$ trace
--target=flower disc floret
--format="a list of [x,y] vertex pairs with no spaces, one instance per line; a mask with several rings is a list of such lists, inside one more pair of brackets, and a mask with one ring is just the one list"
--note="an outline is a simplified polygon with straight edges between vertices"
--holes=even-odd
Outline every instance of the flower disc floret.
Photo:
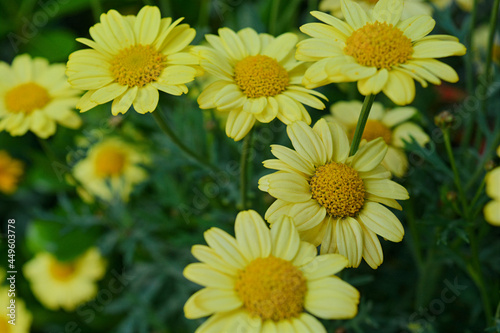
[[321,206],[325,207],[328,214],[335,217],[355,217],[364,205],[365,190],[363,181],[352,167],[339,163],[332,162],[318,167],[309,182],[311,190],[312,198],[318,202]]
[[14,87],[5,94],[5,104],[8,110],[15,113],[22,112],[28,114],[32,113],[35,110],[43,108],[49,103],[51,99],[46,89],[34,82],[27,82]]
[[166,66],[165,62],[166,56],[161,54],[150,45],[143,45],[139,44],[121,50],[110,62],[110,69],[116,81],[121,85],[132,87],[142,87],[149,83],[156,81],[159,77]]
[[406,63],[411,57],[413,50],[412,43],[410,39],[404,35],[402,31],[391,24],[376,21],[378,22],[369,23],[355,31],[347,38],[344,52],[348,55],[354,57],[359,64],[370,67],[391,69],[393,66]]
[[298,317],[303,311],[304,298],[307,290],[306,280],[302,272],[288,261],[271,256],[266,258],[257,258],[241,271],[235,285],[235,289],[243,302],[245,308],[252,316],[259,317],[263,320],[269,320],[278,321]]
[[234,78],[237,85],[247,97],[254,98],[265,96],[275,96],[285,91],[289,81],[288,72],[273,58],[263,55],[257,55],[253,56],[249,56],[238,62],[235,66],[235,74]]

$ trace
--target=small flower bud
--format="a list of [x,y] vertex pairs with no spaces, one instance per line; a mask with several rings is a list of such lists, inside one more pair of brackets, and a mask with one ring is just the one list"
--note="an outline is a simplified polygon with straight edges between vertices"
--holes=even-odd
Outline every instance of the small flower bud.
[[435,116],[434,121],[436,125],[437,126],[441,128],[448,128],[452,125],[455,120],[455,117],[448,111],[444,111]]
[[493,169],[494,167],[495,169],[496,164],[493,160],[489,160],[485,165],[485,167],[484,167],[486,171],[489,171]]
[[446,195],[447,200],[451,202],[455,201],[457,198],[457,193],[453,191],[449,191]]

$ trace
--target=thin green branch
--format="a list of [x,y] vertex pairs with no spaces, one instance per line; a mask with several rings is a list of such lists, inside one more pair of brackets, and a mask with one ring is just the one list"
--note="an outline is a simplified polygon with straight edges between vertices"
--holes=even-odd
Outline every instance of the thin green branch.
[[251,148],[252,144],[253,130],[251,130],[244,139],[243,144],[240,162],[240,209],[244,210],[247,209],[248,198],[248,191],[247,187],[249,175],[248,174],[248,165],[249,155]]
[[453,152],[451,145],[449,130],[448,128],[443,128],[443,136],[446,150],[450,163],[453,172],[455,185],[458,191],[458,195],[462,206],[462,213],[464,217],[468,217],[468,207],[466,198],[465,194],[460,178]]
[[365,98],[359,118],[357,124],[354,135],[351,145],[349,156],[353,155],[357,152],[366,123],[372,106],[376,95],[371,94],[364,97]]
[[101,13],[103,13],[103,8],[100,0],[91,0],[90,2],[94,19],[95,22],[99,22]]
[[277,28],[278,16],[280,4],[280,0],[273,0],[270,13],[269,22],[269,31],[271,35],[276,36],[277,32]]
[[211,164],[195,153],[182,142],[173,131],[167,123],[161,114],[160,109],[159,108],[152,113],[153,117],[160,128],[170,139],[182,152],[190,158],[195,161],[202,166],[213,171],[218,171],[217,167]]

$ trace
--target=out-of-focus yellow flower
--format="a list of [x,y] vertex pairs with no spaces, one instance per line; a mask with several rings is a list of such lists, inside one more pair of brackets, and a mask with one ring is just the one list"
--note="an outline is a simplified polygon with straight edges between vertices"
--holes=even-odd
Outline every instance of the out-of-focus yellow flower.
[[[493,199],[485,205],[484,210],[484,214],[486,221],[495,226],[500,226],[500,167],[497,167],[487,173],[486,178],[486,194]],[[497,149],[497,154],[500,158],[500,145]]]
[[106,201],[110,201],[114,198],[118,197],[127,202],[134,186],[148,178],[144,165],[149,164],[149,156],[137,147],[118,138],[113,137],[105,139],[91,147],[88,152],[87,157],[78,162],[73,169],[73,174],[77,181],[83,186],[85,191],[89,194],[100,198]]
[[453,82],[458,81],[458,76],[453,68],[435,59],[455,55],[463,55],[466,51],[465,47],[454,37],[446,35],[436,35],[426,36],[434,29],[435,21],[428,15],[418,15],[402,21],[403,0],[379,0],[371,13],[367,13],[355,2],[348,0],[341,0],[342,9],[346,22],[322,12],[310,13],[324,23],[310,23],[302,26],[301,31],[312,37],[298,43],[296,56],[298,60],[315,62],[307,70],[304,76],[304,85],[308,88],[313,88],[333,82],[357,82],[358,89],[362,95],[376,94],[382,92],[398,105],[410,104],[415,98],[415,79],[425,88],[427,83],[440,84],[442,80]]
[[195,30],[187,24],[179,24],[182,19],[172,22],[171,18],[161,18],[160,10],[153,6],[144,6],[136,16],[123,16],[114,10],[101,15],[100,22],[90,28],[90,34],[93,39],[80,38],[76,40],[92,48],[74,52],[70,55],[67,67],[68,80],[76,88],[88,91],[77,104],[77,108],[84,112],[98,105],[113,101],[111,108],[112,114],[126,113],[132,105],[138,113],[153,112],[157,107],[159,96],[158,90],[174,95],[180,95],[189,91],[185,84],[194,80],[197,71],[198,58],[189,53],[191,42],[195,36]]
[[0,150],[0,192],[7,194],[11,194],[15,192],[17,188],[18,183],[24,171],[24,166],[22,162],[18,160],[11,157],[6,151]]
[[[375,102],[372,106],[363,134],[362,139],[370,141],[379,137],[382,137],[388,146],[388,151],[382,163],[392,174],[398,177],[403,177],[408,168],[408,160],[404,151],[405,141],[411,142],[412,137],[423,147],[430,139],[428,135],[423,131],[421,127],[407,120],[417,113],[417,109],[410,107],[398,107],[391,110],[385,110],[382,104]],[[339,122],[346,132],[347,136],[352,139],[358,120],[362,106],[362,102],[358,101],[352,101],[350,102],[338,102],[332,105],[330,109],[333,116],[325,116],[325,119]]]
[[[9,293],[10,286],[6,285],[7,286],[0,286],[0,307],[3,313],[0,317],[0,333],[29,333],[32,320],[32,315],[26,308],[24,301],[17,295],[10,298]],[[7,277],[4,270],[0,268],[0,281],[4,282]],[[11,299],[15,300],[13,312],[11,317],[11,309],[8,308],[12,306]],[[10,283],[8,279],[6,283]]]
[[195,245],[192,250],[193,255],[202,262],[188,265],[184,271],[184,276],[194,282],[206,287],[191,296],[185,305],[184,310],[187,318],[196,318],[212,316],[197,329],[195,333],[212,332],[281,332],[326,333],[325,328],[314,316],[326,319],[345,319],[354,317],[357,313],[357,307],[359,300],[359,292],[350,285],[334,275],[347,265],[347,258],[337,254],[317,255],[317,250],[312,244],[300,241],[298,233],[290,217],[284,217],[275,223],[270,230],[257,212],[251,210],[240,212],[236,218],[234,238],[219,228],[212,228],[204,234],[208,246]]
[[51,254],[46,252],[37,254],[34,258],[27,262],[23,268],[24,274],[30,284],[33,293],[42,304],[48,309],[55,310],[62,308],[67,311],[73,311],[80,305],[92,299],[97,293],[97,286],[96,282],[104,276],[106,264],[97,248],[91,248],[74,260],[69,262],[61,262]]
[[[433,11],[432,6],[428,3],[422,0],[405,0],[404,7],[401,15],[401,19],[404,20],[413,16],[420,15],[431,15]],[[344,19],[341,9],[341,0],[322,0],[319,5],[319,10],[330,12],[334,16],[340,19]],[[379,0],[356,0],[360,7],[368,13],[372,11],[378,1]]]
[[321,245],[321,253],[339,253],[347,257],[349,261],[348,267],[359,267],[362,257],[375,270],[383,261],[383,252],[377,235],[394,242],[400,242],[404,235],[404,229],[397,217],[384,205],[398,209],[402,208],[395,199],[402,200],[408,199],[408,193],[404,187],[389,179],[391,175],[381,164],[387,151],[387,146],[382,138],[375,139],[361,146],[355,155],[349,157],[349,142],[346,134],[336,122],[328,122],[322,118],[311,128],[301,121],[294,122],[286,128],[294,150],[278,145],[271,145],[271,153],[278,158],[264,161],[264,167],[279,171],[262,177],[259,181],[259,189],[268,193],[277,199],[266,212],[266,218],[272,225],[284,215],[293,217],[294,221],[302,239],[317,246]]
[[267,123],[276,118],[287,124],[297,120],[303,120],[309,124],[311,119],[303,104],[319,109],[325,109],[324,105],[315,95],[324,99],[323,94],[304,88],[301,84],[305,68],[304,64],[296,61],[294,57],[295,48],[298,38],[294,33],[286,33],[277,37],[266,34],[259,34],[249,27],[236,32],[228,28],[221,28],[218,35],[205,35],[210,46],[200,46],[195,48],[200,58],[200,66],[208,73],[217,77],[216,81],[205,88],[198,98],[200,108],[205,109],[216,108],[220,111],[229,113],[226,125],[226,134],[237,141],[245,137],[257,121]]
[[27,131],[31,131],[41,138],[47,138],[55,133],[57,124],[74,129],[80,128],[82,122],[77,113],[73,111],[78,99],[79,91],[72,89],[68,83],[64,73],[66,67],[62,64],[51,64],[44,58],[32,58],[25,53],[14,58],[11,66],[0,61],[0,131],[7,131],[13,136],[23,136]]

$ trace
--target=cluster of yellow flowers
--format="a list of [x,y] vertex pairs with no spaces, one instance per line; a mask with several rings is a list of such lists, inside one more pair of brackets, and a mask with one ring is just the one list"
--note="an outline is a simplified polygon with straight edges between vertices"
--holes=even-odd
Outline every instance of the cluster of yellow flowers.
[[[354,1],[340,0],[340,10],[345,21],[322,12],[310,13],[322,22],[305,24],[300,30],[311,37],[298,43],[298,35],[287,33],[276,37],[247,28],[236,32],[226,28],[220,28],[217,35],[206,35],[206,46],[190,46],[196,31],[188,25],[162,17],[157,7],[146,6],[135,16],[123,16],[114,10],[101,15],[100,22],[89,29],[92,39],[78,38],[79,42],[91,47],[72,53],[66,67],[67,82],[63,65],[49,65],[45,60],[24,55],[17,57],[11,67],[0,62],[0,75],[9,78],[9,86],[0,85],[0,129],[20,136],[30,130],[43,139],[55,133],[57,124],[77,129],[82,121],[72,110],[75,105],[82,113],[110,101],[112,114],[126,113],[132,106],[139,113],[156,112],[160,91],[173,95],[187,94],[187,84],[205,72],[214,78],[198,97],[199,108],[228,112],[226,135],[237,141],[245,137],[256,122],[268,123],[277,118],[287,126],[286,130],[294,149],[273,144],[271,153],[277,158],[264,161],[264,167],[278,171],[260,178],[258,187],[277,199],[264,214],[270,229],[260,215],[251,210],[240,212],[235,219],[235,238],[215,227],[204,233],[208,246],[196,245],[191,251],[200,262],[185,267],[184,276],[205,287],[190,298],[184,307],[187,318],[211,316],[196,332],[327,332],[315,317],[327,319],[351,318],[356,315],[360,292],[334,275],[346,267],[358,267],[363,259],[374,269],[383,263],[383,251],[378,236],[393,242],[400,242],[405,234],[402,224],[387,207],[402,210],[397,200],[408,200],[408,191],[390,178],[405,175],[408,163],[402,147],[411,137],[424,146],[430,139],[417,125],[408,121],[417,111],[407,106],[386,111],[380,103],[373,106],[359,150],[350,154],[350,143],[361,109],[360,102],[340,102],[332,105],[332,115],[318,121],[311,127],[311,118],[305,106],[324,110],[326,97],[312,89],[329,83],[356,82],[360,94],[368,96],[382,92],[396,104],[403,106],[413,102],[415,95],[415,79],[423,86],[457,81],[459,76],[451,67],[435,59],[465,53],[465,48],[456,38],[445,35],[429,35],[436,23],[429,15],[403,16],[403,0],[380,0],[367,11]],[[118,193],[126,201],[133,186],[147,177],[140,165],[147,163],[148,157],[118,139],[106,139],[92,147],[87,157],[74,167],[74,176],[86,192],[109,201]],[[68,310],[95,294],[94,281],[102,277],[104,265],[96,252],[91,250],[75,263],[60,263],[48,254],[40,254],[24,268],[30,280],[35,294],[49,308],[63,307]],[[46,295],[49,283],[59,290],[56,294]],[[76,97],[80,90],[87,91],[80,99]]]

